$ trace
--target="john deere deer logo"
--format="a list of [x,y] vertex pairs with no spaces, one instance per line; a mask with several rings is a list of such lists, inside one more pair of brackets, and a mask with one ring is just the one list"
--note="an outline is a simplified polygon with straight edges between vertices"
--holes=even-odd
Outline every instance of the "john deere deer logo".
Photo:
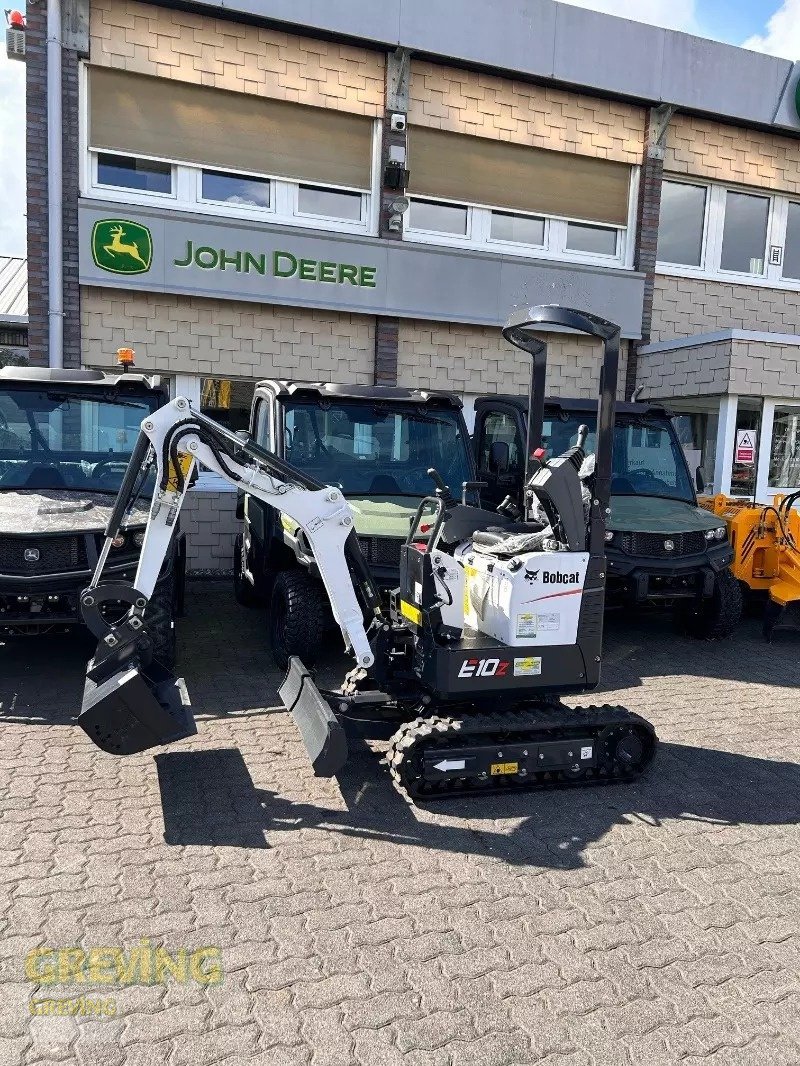
[[96,221],[92,233],[92,254],[95,264],[102,269],[113,273],[124,274],[137,274],[147,272],[150,268],[152,260],[152,238],[149,229],[143,225],[125,220],[113,219]]

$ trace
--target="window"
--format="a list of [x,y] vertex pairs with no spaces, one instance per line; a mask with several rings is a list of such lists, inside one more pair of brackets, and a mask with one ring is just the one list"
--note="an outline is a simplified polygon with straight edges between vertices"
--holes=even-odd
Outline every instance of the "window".
[[544,244],[545,226],[545,219],[492,211],[491,216],[491,227],[490,234],[492,240],[505,241],[540,246]]
[[484,420],[481,441],[479,464],[482,471],[493,471],[491,456],[492,446],[496,444],[505,444],[508,449],[508,467],[506,473],[515,476],[522,473],[523,461],[523,449],[516,422],[512,415],[502,411],[490,411]]
[[701,266],[707,189],[703,186],[669,181],[664,181],[662,188],[657,257],[659,261],[694,266]]
[[362,208],[362,197],[361,193],[346,192],[305,185],[300,185],[298,191],[298,211],[302,213],[333,218],[338,218],[356,221],[360,220]]
[[240,205],[270,208],[270,180],[263,178],[251,177],[210,170],[203,170],[201,178],[201,195],[204,200],[235,205]]
[[172,167],[169,163],[146,160],[133,157],[99,153],[97,157],[97,184],[155,193],[172,194]]
[[800,488],[800,406],[776,406],[775,410],[769,469],[769,487],[774,488]]
[[800,280],[800,203],[792,202],[787,205],[788,209],[783,269],[783,277]]
[[770,203],[769,198],[729,191],[726,195],[722,250],[720,266],[722,270],[759,275],[763,274],[769,209]]
[[410,225],[416,229],[459,235],[467,235],[468,209],[465,207],[423,200],[412,200],[409,217]]
[[602,255],[615,256],[617,249],[617,230],[569,222],[567,226],[567,238],[566,247],[570,250]]
[[254,435],[256,443],[263,448],[270,449],[270,416],[269,401],[261,397],[258,402],[256,415]]
[[249,429],[250,413],[253,391],[253,383],[248,381],[213,378],[202,378],[201,383],[200,411],[233,432]]

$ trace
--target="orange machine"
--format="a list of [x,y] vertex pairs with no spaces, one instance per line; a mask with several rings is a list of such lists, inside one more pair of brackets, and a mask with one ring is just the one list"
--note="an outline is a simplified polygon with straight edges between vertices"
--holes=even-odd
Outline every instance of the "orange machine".
[[790,620],[786,608],[800,607],[800,512],[792,507],[800,500],[800,490],[787,496],[776,495],[771,504],[758,504],[748,500],[719,495],[698,499],[701,505],[726,521],[730,543],[735,551],[731,569],[736,578],[754,592],[764,592],[768,594],[764,617],[764,637],[770,641],[776,628],[800,628],[800,619]]

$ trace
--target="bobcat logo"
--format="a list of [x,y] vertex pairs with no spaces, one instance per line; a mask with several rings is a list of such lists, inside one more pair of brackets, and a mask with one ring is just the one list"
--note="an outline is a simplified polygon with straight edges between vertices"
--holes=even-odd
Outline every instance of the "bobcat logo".
[[146,226],[124,220],[114,219],[95,222],[92,234],[92,254],[95,264],[102,269],[116,274],[136,274],[148,272],[152,261],[152,239],[150,231]]
[[528,570],[526,567],[525,574],[525,580],[531,584],[538,579],[540,572],[539,570],[534,571]]

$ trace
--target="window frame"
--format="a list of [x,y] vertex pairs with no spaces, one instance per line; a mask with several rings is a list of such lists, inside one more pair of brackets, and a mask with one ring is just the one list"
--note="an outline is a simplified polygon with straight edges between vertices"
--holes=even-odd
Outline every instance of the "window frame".
[[[286,226],[374,236],[378,234],[380,217],[381,168],[380,164],[382,119],[374,119],[371,152],[370,188],[366,189],[282,177],[262,172],[257,173],[213,165],[96,147],[90,144],[88,117],[89,104],[88,63],[82,60],[79,73],[79,193],[83,198],[136,206],[151,206],[160,204],[173,210]],[[100,184],[97,178],[97,157],[101,153],[167,164],[172,168],[171,193],[167,194]],[[270,208],[251,205],[232,205],[202,198],[202,170],[209,170],[270,181]],[[306,213],[298,211],[298,191],[301,184],[328,190],[356,193],[361,197],[360,221]]]
[[[783,273],[784,267],[789,204],[800,204],[800,194],[787,194],[760,188],[727,183],[721,184],[687,175],[667,174],[663,180],[673,183],[704,187],[706,191],[706,203],[702,238],[700,266],[672,263],[656,259],[656,272],[662,275],[712,280],[725,283],[787,290],[800,291],[800,279],[785,277]],[[721,264],[722,244],[724,232],[726,198],[729,191],[769,200],[764,257],[764,271],[761,275],[722,269]],[[775,246],[781,249],[781,265],[770,264],[770,249]]]
[[[464,248],[499,254],[629,270],[632,266],[633,242],[630,238],[635,228],[635,198],[638,194],[638,168],[632,168],[628,224],[624,226],[596,222],[578,218],[551,215],[541,212],[524,212],[501,206],[472,203],[416,194],[408,194],[409,201],[419,200],[464,208],[467,212],[467,234],[463,235],[421,229],[410,225],[411,210],[403,216],[403,241]],[[537,245],[507,241],[491,237],[491,219],[493,211],[501,214],[544,220],[544,245]],[[617,254],[589,253],[566,248],[568,223],[573,223],[611,230],[617,233]]]

